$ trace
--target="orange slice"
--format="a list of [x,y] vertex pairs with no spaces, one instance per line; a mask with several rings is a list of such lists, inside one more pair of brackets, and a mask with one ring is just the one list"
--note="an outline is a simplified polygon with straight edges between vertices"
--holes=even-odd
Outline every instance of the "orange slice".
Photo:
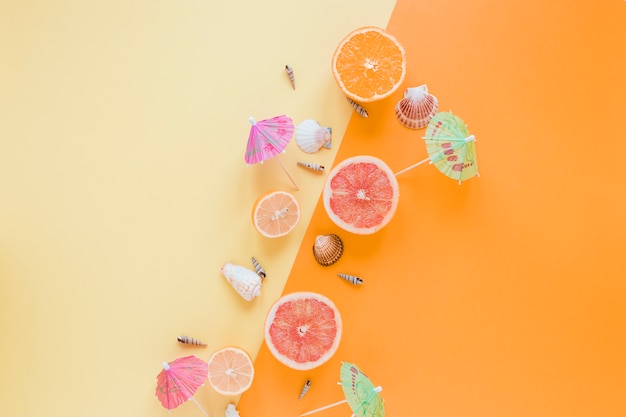
[[356,29],[344,38],[337,47],[332,60],[332,68],[334,77],[341,91],[348,97],[357,102],[370,102],[380,100],[390,95],[399,88],[406,75],[406,52],[398,40],[380,28],[369,26]]
[[225,395],[238,395],[244,392],[251,386],[254,375],[254,369],[252,360],[245,350],[235,347],[225,347],[213,353],[208,362],[208,380],[211,386],[219,393]]
[[252,220],[255,227],[263,236],[270,238],[274,238],[286,235],[293,230],[300,220],[300,208],[298,202],[292,194],[282,191],[271,191],[260,196],[253,205]]

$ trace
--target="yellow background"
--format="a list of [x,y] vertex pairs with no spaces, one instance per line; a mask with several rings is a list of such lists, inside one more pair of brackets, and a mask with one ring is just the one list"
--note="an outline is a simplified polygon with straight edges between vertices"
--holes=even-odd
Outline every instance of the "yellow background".
[[[239,345],[255,356],[260,345],[265,312],[281,292],[323,184],[323,177],[296,166],[297,159],[331,166],[352,110],[332,81],[330,62],[335,46],[346,33],[361,25],[386,26],[394,4],[391,0],[293,2],[276,0],[259,2],[199,1],[42,1],[0,1],[0,279],[0,351],[3,363],[0,375],[0,414],[8,416],[167,416],[154,394],[156,378],[162,363],[190,353],[206,360],[214,350],[226,345]],[[286,113],[297,123],[310,117],[333,129],[334,148],[308,157],[292,142],[281,158],[301,188],[296,194],[302,209],[302,221],[289,236],[275,240],[265,239],[253,229],[250,217],[253,200],[268,189],[295,191],[275,160],[247,168],[243,158],[249,130],[248,116],[259,120]],[[250,256],[256,257],[269,273],[260,298],[248,303],[231,289],[218,271],[227,260],[251,267]],[[195,396],[212,416],[221,416],[230,398],[219,396],[206,384]],[[206,341],[206,349],[183,349],[175,340],[180,333]],[[173,416],[201,415],[190,402],[171,412]],[[284,71],[286,63],[295,68],[296,90],[292,90]]]

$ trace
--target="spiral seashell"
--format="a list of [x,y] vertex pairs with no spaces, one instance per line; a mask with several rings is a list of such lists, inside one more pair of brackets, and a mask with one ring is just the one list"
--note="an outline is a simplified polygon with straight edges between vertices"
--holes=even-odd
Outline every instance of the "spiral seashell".
[[339,260],[343,253],[343,243],[340,237],[334,234],[330,234],[326,235],[317,235],[313,248],[313,253],[316,260],[321,266],[330,266]]
[[321,146],[330,149],[331,147],[331,135],[332,131],[331,127],[323,128],[316,120],[308,119],[301,122],[295,129],[295,139],[298,146],[306,153],[314,153],[320,150]]
[[182,344],[198,346],[206,347],[208,345],[203,342],[199,340],[192,337],[182,335],[177,337],[177,341]]
[[297,164],[298,165],[306,168],[316,172],[323,172],[325,171],[325,167],[323,165],[306,162],[298,161]]
[[346,98],[351,105],[360,116],[366,118],[368,117],[368,113],[365,108],[364,108],[359,104],[347,96]]
[[298,400],[301,400],[308,391],[311,385],[311,380],[306,380],[301,390]]
[[256,272],[248,268],[230,263],[226,263],[221,267],[221,272],[224,277],[239,294],[247,301],[251,301],[260,294],[262,279]]
[[294,90],[295,90],[295,79],[293,69],[288,65],[285,66],[285,71],[289,79],[291,85]]
[[434,115],[437,114],[438,106],[438,99],[433,95],[428,93],[427,87],[425,84],[418,87],[408,88],[405,90],[404,97],[396,104],[395,113],[398,120],[403,126],[413,129],[420,129],[426,127]]
[[252,257],[251,260],[257,274],[263,279],[265,279],[267,275],[265,270],[264,269],[254,257]]
[[347,281],[355,285],[359,285],[363,284],[363,279],[357,276],[347,274],[339,273],[337,275]]
[[225,412],[225,416],[228,417],[239,417],[239,413],[234,404],[229,404],[226,409]]

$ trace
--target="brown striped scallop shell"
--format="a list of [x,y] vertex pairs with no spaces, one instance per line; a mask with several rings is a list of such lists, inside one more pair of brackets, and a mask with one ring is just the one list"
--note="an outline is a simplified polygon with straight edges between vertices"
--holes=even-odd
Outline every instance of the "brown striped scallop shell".
[[413,129],[420,129],[426,127],[432,118],[437,113],[438,107],[438,99],[433,95],[428,93],[427,87],[425,84],[418,87],[409,88],[405,89],[404,98],[399,101],[395,108],[395,113],[398,120],[403,126]]
[[343,243],[340,237],[334,234],[330,234],[326,235],[318,235],[313,246],[313,253],[316,260],[321,266],[330,266],[339,260],[343,253]]

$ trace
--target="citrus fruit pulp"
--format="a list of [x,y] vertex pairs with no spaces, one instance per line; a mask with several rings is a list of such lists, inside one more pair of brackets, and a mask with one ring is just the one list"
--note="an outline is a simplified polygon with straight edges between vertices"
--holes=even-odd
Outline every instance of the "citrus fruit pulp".
[[246,391],[251,385],[254,375],[254,370],[252,361],[247,352],[242,349],[235,347],[225,347],[214,352],[208,361],[208,380],[211,386],[219,393],[225,395],[238,395]]
[[397,180],[390,168],[380,159],[372,156],[362,155],[346,159],[333,168],[327,177],[323,191],[323,200],[326,211],[332,221],[343,229],[356,234],[371,234],[381,229],[392,219],[397,207],[399,196],[399,188]]
[[321,294],[310,292],[295,292],[283,296],[275,302],[268,313],[265,326],[265,340],[271,352],[280,362],[293,369],[300,370],[308,370],[316,368],[329,360],[338,348],[342,332],[342,321],[338,310],[331,300]]
[[400,86],[406,76],[406,54],[403,47],[396,38],[387,33],[383,29],[371,26],[367,26],[355,30],[346,36],[338,45],[332,58],[332,69],[335,80],[343,93],[350,98],[358,102],[370,102],[379,100],[389,96]]
[[282,191],[272,191],[266,193],[259,197],[253,206],[252,219],[255,228],[265,237],[273,238],[283,236],[289,233],[298,223],[300,219],[300,208],[298,202],[292,194]]

